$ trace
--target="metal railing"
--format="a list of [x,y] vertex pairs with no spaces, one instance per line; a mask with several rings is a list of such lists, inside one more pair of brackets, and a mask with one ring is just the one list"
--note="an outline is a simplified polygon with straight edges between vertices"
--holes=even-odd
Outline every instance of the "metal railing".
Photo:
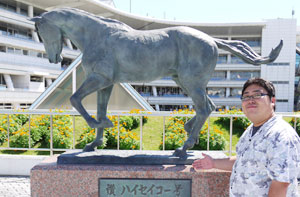
[[[0,150],[5,150],[28,151],[49,151],[51,156],[56,151],[81,150],[75,148],[75,144],[76,140],[75,138],[76,132],[76,128],[75,117],[81,115],[79,113],[74,111],[62,112],[53,112],[38,110],[23,111],[9,110],[0,110],[0,115],[4,115],[7,116],[7,147],[0,147]],[[73,124],[72,137],[72,148],[67,149],[61,148],[53,148],[53,131],[54,127],[53,122],[53,116],[58,116],[68,115],[72,117]],[[50,116],[50,148],[35,148],[31,147],[31,117],[34,115],[45,115]],[[10,124],[10,114],[19,114],[28,115],[29,131],[28,144],[29,148],[18,148],[10,146],[10,130],[9,132]],[[108,115],[113,116],[117,116],[117,127],[118,131],[117,140],[117,150],[121,149],[120,148],[120,116],[138,116],[140,120],[140,150],[143,150],[143,116],[151,117],[152,116],[159,116],[163,118],[163,129],[162,134],[163,152],[165,149],[165,135],[166,121],[166,117],[176,117],[174,116],[187,117],[192,117],[196,114],[182,114],[171,112],[152,112],[132,113],[116,112],[108,113]],[[212,113],[207,120],[208,125],[207,132],[207,149],[209,152],[209,148],[210,132],[211,131],[210,124],[210,118],[226,117],[230,118],[229,132],[230,136],[229,143],[229,150],[224,150],[221,152],[228,153],[230,157],[235,151],[233,151],[232,137],[233,135],[233,118],[240,117],[245,117],[244,115],[232,114],[228,114]],[[300,118],[300,114],[290,113],[276,113],[280,116],[294,118],[294,129],[296,129],[297,118]],[[96,112],[90,112],[90,114],[96,114]]]

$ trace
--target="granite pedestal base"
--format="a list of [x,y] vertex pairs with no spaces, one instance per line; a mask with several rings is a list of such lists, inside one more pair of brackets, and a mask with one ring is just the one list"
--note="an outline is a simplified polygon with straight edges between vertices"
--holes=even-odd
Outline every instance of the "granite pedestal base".
[[[196,197],[201,196],[205,197],[228,196],[229,192],[229,184],[230,172],[217,170],[216,169],[208,170],[195,171],[191,165],[123,165],[116,164],[112,165],[104,164],[93,165],[85,164],[57,164],[57,155],[49,158],[42,163],[32,168],[31,173],[31,196],[35,197],[62,196],[100,196],[99,191],[99,182],[106,179],[129,180],[133,179],[144,180],[190,180],[191,186],[191,196]],[[133,193],[129,196],[143,196],[141,190],[136,192],[136,194]],[[158,195],[156,190],[156,194],[148,192],[146,196],[165,196],[163,195]],[[115,196],[106,194],[101,196]],[[105,191],[110,192],[107,187]],[[126,188],[124,188],[123,193]]]

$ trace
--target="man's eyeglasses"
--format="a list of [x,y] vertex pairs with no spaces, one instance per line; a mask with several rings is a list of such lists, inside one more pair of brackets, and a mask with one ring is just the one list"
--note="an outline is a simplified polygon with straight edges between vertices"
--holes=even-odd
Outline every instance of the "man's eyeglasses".
[[252,99],[259,99],[263,97],[264,96],[268,95],[269,94],[262,93],[259,93],[255,94],[251,96],[242,96],[241,99],[243,101],[248,101]]

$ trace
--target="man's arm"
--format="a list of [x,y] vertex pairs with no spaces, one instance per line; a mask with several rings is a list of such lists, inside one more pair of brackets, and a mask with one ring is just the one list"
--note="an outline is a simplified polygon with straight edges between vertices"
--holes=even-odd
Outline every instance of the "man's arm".
[[271,183],[269,191],[268,197],[285,197],[287,193],[287,188],[288,190],[289,183],[276,181],[277,180],[273,180]]
[[236,162],[236,157],[234,156],[229,158],[221,159],[214,159],[208,155],[204,154],[203,153],[204,158],[196,160],[192,164],[195,169],[210,169],[214,168],[223,170],[232,171],[232,167],[233,167],[235,160]]

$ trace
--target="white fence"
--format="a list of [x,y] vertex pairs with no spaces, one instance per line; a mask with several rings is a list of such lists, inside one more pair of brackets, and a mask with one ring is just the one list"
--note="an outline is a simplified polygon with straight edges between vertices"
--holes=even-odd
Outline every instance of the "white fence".
[[[7,133],[7,147],[0,147],[0,150],[14,150],[29,151],[27,150],[36,151],[49,151],[52,156],[54,151],[66,151],[70,150],[75,149],[75,141],[76,143],[75,136],[76,132],[75,127],[75,116],[81,116],[78,112],[73,111],[63,112],[53,112],[37,110],[27,111],[4,110],[0,110],[0,115],[7,115],[7,127],[9,131],[9,126],[10,122],[9,119],[9,115],[14,114],[19,114],[28,115],[29,126],[30,124],[32,114],[33,115],[50,115],[50,148],[36,148],[30,147],[30,125],[29,128],[29,148],[20,148],[10,147],[10,139],[9,141],[10,136],[8,130]],[[61,149],[53,147],[53,116],[57,115],[68,115],[72,116],[73,124],[73,133],[72,131],[73,142],[72,149]],[[140,116],[140,150],[142,150],[143,134],[143,120],[142,116],[147,116],[149,117],[154,116],[158,116],[163,117],[163,150],[165,150],[165,128],[166,120],[165,122],[166,117],[182,116],[183,117],[193,117],[195,114],[182,114],[170,112],[154,112],[148,113],[146,112],[134,114],[136,113],[113,112],[115,113],[108,113],[108,115],[113,115],[118,117],[118,122],[120,116]],[[229,146],[229,150],[225,150],[222,152],[229,153],[230,156],[234,151],[232,149],[233,122],[233,118],[238,117],[244,117],[244,115],[232,115],[216,113],[212,113],[208,119],[207,148],[209,151],[209,139],[210,135],[209,133],[211,129],[209,126],[209,122],[211,117],[229,117],[230,119],[229,131],[230,133]],[[276,114],[285,117],[292,117],[297,119],[300,118],[300,115],[291,113],[280,113]],[[118,138],[117,149],[119,149],[120,135],[119,126],[118,128]],[[97,114],[94,112],[90,112],[90,114]],[[296,128],[296,122],[295,120],[294,128]]]

